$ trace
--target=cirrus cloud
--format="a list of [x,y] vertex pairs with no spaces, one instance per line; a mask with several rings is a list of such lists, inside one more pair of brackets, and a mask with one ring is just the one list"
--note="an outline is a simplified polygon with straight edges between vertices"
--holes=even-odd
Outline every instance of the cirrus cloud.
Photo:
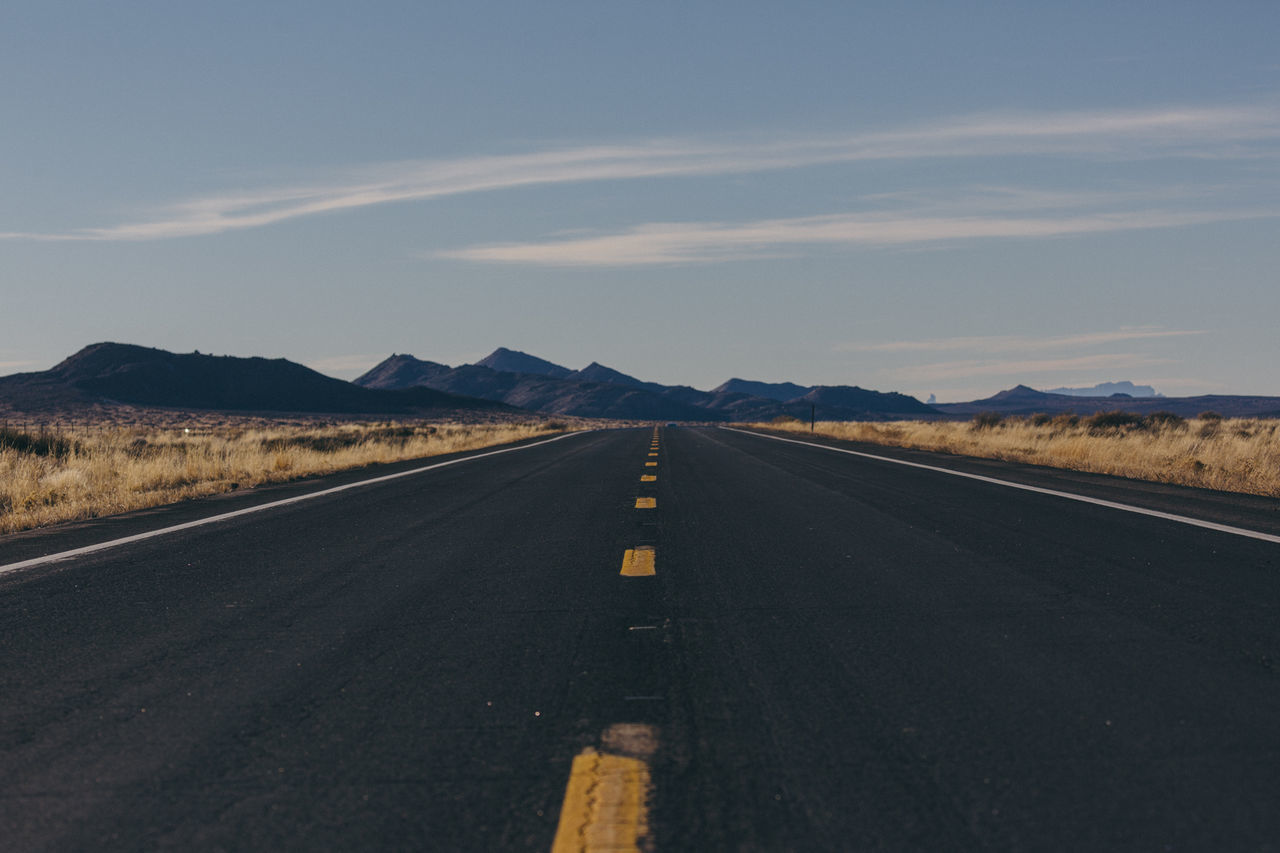
[[975,214],[950,216],[871,213],[838,214],[736,223],[669,222],[639,225],[615,233],[531,242],[481,245],[437,252],[433,256],[465,261],[565,267],[618,267],[669,264],[714,263],[776,256],[802,245],[824,245],[878,247],[996,238],[1039,238],[1187,226],[1278,216],[1280,210],[1188,211],[1153,209],[1063,215],[1013,216]]
[[13,230],[0,232],[0,239],[51,241],[137,241],[199,236],[267,226],[300,217],[465,194],[569,183],[740,174],[865,161],[1024,156],[1087,157],[1130,159],[1168,158],[1245,159],[1273,156],[1280,136],[1280,113],[1266,105],[1115,111],[1077,111],[968,116],[888,130],[818,136],[783,136],[725,139],[665,139],[615,145],[586,145],[512,154],[384,163],[339,172],[304,185],[256,188],[205,195],[163,205],[139,221],[51,232]]

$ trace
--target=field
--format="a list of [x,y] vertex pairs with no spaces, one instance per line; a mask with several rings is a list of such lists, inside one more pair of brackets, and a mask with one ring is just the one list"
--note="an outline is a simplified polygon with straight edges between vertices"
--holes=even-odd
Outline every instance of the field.
[[[1158,412],[1144,417],[1113,411],[1089,417],[1034,415],[1026,418],[979,415],[969,422],[818,422],[814,434],[877,444],[991,458],[1227,491],[1280,497],[1280,421],[1269,419],[1222,419],[1208,413],[1191,420]],[[795,421],[754,425],[760,427],[809,434],[809,424]]]
[[0,428],[0,534],[59,522],[103,516],[231,490],[361,466],[463,451],[582,427],[569,421],[463,423],[459,422],[355,422],[335,423],[223,417],[196,421],[173,414],[161,422],[132,425],[98,421],[36,426],[12,422]]

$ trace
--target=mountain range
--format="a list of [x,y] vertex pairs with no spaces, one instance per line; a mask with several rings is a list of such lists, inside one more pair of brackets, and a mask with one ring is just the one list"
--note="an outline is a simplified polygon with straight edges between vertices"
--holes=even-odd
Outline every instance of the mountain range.
[[1192,417],[1210,410],[1229,417],[1280,417],[1280,397],[1235,395],[1203,395],[1188,397],[1134,397],[1121,393],[1103,397],[1087,397],[1039,391],[1024,385],[1018,385],[987,398],[964,403],[934,404],[934,408],[944,415],[955,417],[969,417],[978,413],[992,412],[1006,415],[1057,414],[1072,414],[1087,415],[1102,411],[1123,410],[1141,415],[1159,411],[1169,412],[1185,417]]
[[84,348],[49,370],[0,377],[0,409],[35,413],[73,410],[89,406],[116,403],[147,407],[257,412],[416,415],[455,413],[493,413],[515,411],[510,407],[488,400],[466,398],[423,387],[391,391],[366,388],[327,376],[289,360],[173,353],[164,350],[117,343],[98,343]]
[[[788,382],[772,383],[734,378],[711,390],[644,381],[596,362],[576,371],[522,352],[500,348],[478,362],[454,367],[401,354],[392,355],[353,382],[340,381],[289,360],[176,353],[128,344],[102,343],[90,345],[48,370],[0,377],[0,415],[64,413],[115,404],[183,410],[449,417],[491,417],[532,412],[602,418],[704,422],[765,421],[784,416],[807,420],[812,411],[823,420],[962,419],[987,411],[1010,415],[1073,413],[1084,414],[1121,409],[1138,413],[1168,411],[1188,417],[1211,410],[1226,416],[1280,417],[1280,397],[1209,395],[1179,398],[1117,394],[1094,396],[1038,391],[1022,384],[974,402],[927,405],[907,395],[848,386],[806,386]],[[1096,388],[1125,387],[1145,392],[1146,388],[1127,383],[1104,383]]]
[[1085,397],[1109,397],[1117,394],[1121,394],[1133,397],[1163,397],[1164,395],[1157,393],[1151,385],[1136,385],[1132,382],[1126,380],[1115,382],[1103,382],[1091,387],[1083,388],[1072,388],[1064,387],[1048,389],[1045,393]]
[[452,367],[402,354],[393,355],[353,381],[361,387],[387,390],[426,387],[549,413],[590,417],[684,421],[761,421],[786,416],[808,419],[815,406],[825,420],[884,420],[938,416],[937,411],[905,394],[868,390],[853,386],[802,386],[789,383],[766,383],[732,379],[711,391],[646,382],[595,362],[577,371],[525,353],[500,348],[477,363]]

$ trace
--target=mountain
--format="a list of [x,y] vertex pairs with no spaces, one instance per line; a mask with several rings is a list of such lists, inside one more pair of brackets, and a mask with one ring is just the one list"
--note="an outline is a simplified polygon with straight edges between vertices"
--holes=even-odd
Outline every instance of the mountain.
[[[546,371],[559,366],[530,355],[500,348],[482,362],[454,368],[395,354],[354,381],[359,385],[372,388],[401,389],[420,385],[455,394],[477,397],[543,412],[588,417],[689,421],[764,421],[783,415],[807,418],[815,404],[823,418],[841,420],[937,416],[937,412],[907,395],[872,391],[848,386],[807,387],[733,380],[710,392],[686,386],[668,386],[641,380],[595,362],[582,369],[555,376]],[[792,389],[801,392],[789,401],[746,393],[735,388],[760,386],[776,394]],[[494,369],[491,364],[529,365],[532,371]]]
[[116,403],[168,408],[274,412],[301,412],[347,414],[418,414],[430,411],[495,410],[502,408],[489,401],[464,398],[424,387],[393,391],[374,390],[329,377],[289,360],[172,353],[164,350],[117,343],[101,343],[88,346],[49,370],[0,378],[0,402],[15,410],[39,410]]
[[1204,411],[1214,411],[1226,417],[1280,417],[1280,397],[1231,395],[1206,395],[1191,397],[1131,397],[1122,393],[1109,396],[1087,397],[1038,391],[1022,384],[987,398],[963,403],[933,404],[934,410],[953,417],[966,417],[985,412],[992,412],[1006,415],[1059,414],[1089,415],[1100,412],[1121,410],[1138,414],[1166,411],[1186,417],[1193,417]]
[[1104,382],[1088,388],[1059,388],[1051,389],[1046,393],[1085,397],[1105,397],[1121,394],[1131,397],[1140,398],[1151,398],[1164,396],[1157,393],[1151,385],[1136,385],[1129,380],[1115,382]]
[[[688,404],[662,396],[642,386],[649,385],[599,365],[558,378],[543,374],[502,371],[475,364],[452,368],[404,355],[394,355],[355,380],[356,385],[390,390],[423,386],[455,394],[495,401],[522,408],[556,414],[652,420],[706,420],[706,413]],[[591,381],[572,378],[574,373],[588,375],[616,375],[632,381],[615,383]],[[535,362],[548,363],[528,355]]]
[[[89,345],[49,370],[0,377],[0,413],[58,414],[120,404],[178,409],[291,413],[439,415],[492,414],[524,410],[589,417],[706,422],[767,421],[784,415],[807,420],[813,410],[825,420],[883,420],[944,417],[966,418],[985,411],[1011,415],[1074,413],[1084,415],[1120,409],[1140,414],[1164,410],[1189,417],[1211,410],[1229,417],[1280,417],[1280,397],[1220,395],[1174,398],[1129,395],[1126,391],[1092,397],[1040,391],[1022,384],[974,402],[927,405],[907,395],[848,386],[811,386],[732,379],[711,391],[642,381],[596,362],[574,372],[531,355],[500,348],[483,361],[529,367],[526,371],[495,369],[482,363],[453,367],[403,354],[392,355],[350,384],[287,360],[186,354],[118,343]],[[1102,383],[1097,389],[1125,388],[1144,393],[1148,388],[1127,383]],[[787,399],[777,399],[796,390],[804,392]]]
[[783,402],[795,399],[809,393],[814,388],[798,385],[790,382],[772,383],[732,378],[713,390],[714,393],[740,393]]
[[825,410],[831,408],[889,414],[905,417],[916,417],[937,414],[934,409],[914,398],[897,392],[880,392],[853,386],[817,386],[794,402],[812,404]]
[[660,391],[665,388],[659,384],[643,381],[593,361],[589,366],[572,372],[563,378],[579,381],[614,384],[642,388],[653,391]]
[[427,380],[453,370],[449,366],[433,362],[419,360],[410,355],[394,354],[355,380],[355,384],[365,387],[379,389],[399,389],[417,386],[425,386],[429,384]]
[[558,378],[565,378],[572,372],[567,368],[522,352],[499,347],[475,365],[498,371],[542,375]]

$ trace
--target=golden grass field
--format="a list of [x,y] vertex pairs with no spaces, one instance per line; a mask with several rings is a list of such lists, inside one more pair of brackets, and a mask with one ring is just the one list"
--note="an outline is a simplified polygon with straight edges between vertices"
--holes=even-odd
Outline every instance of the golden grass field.
[[118,513],[241,488],[363,466],[469,450],[579,428],[586,424],[562,421],[467,423],[417,423],[397,422],[353,423],[277,422],[261,418],[186,421],[194,426],[178,426],[182,421],[174,416],[165,423],[134,427],[92,422],[39,429],[10,425],[0,429],[0,533]]
[[[1186,420],[1161,414],[1141,418],[1117,412],[1089,417],[1035,415],[1028,418],[980,416],[969,422],[923,421],[881,422],[818,422],[814,434],[877,444],[1005,460],[1227,491],[1280,497],[1280,421],[1269,419],[1219,419],[1212,416]],[[755,424],[754,426],[809,434],[809,424],[798,422]]]

